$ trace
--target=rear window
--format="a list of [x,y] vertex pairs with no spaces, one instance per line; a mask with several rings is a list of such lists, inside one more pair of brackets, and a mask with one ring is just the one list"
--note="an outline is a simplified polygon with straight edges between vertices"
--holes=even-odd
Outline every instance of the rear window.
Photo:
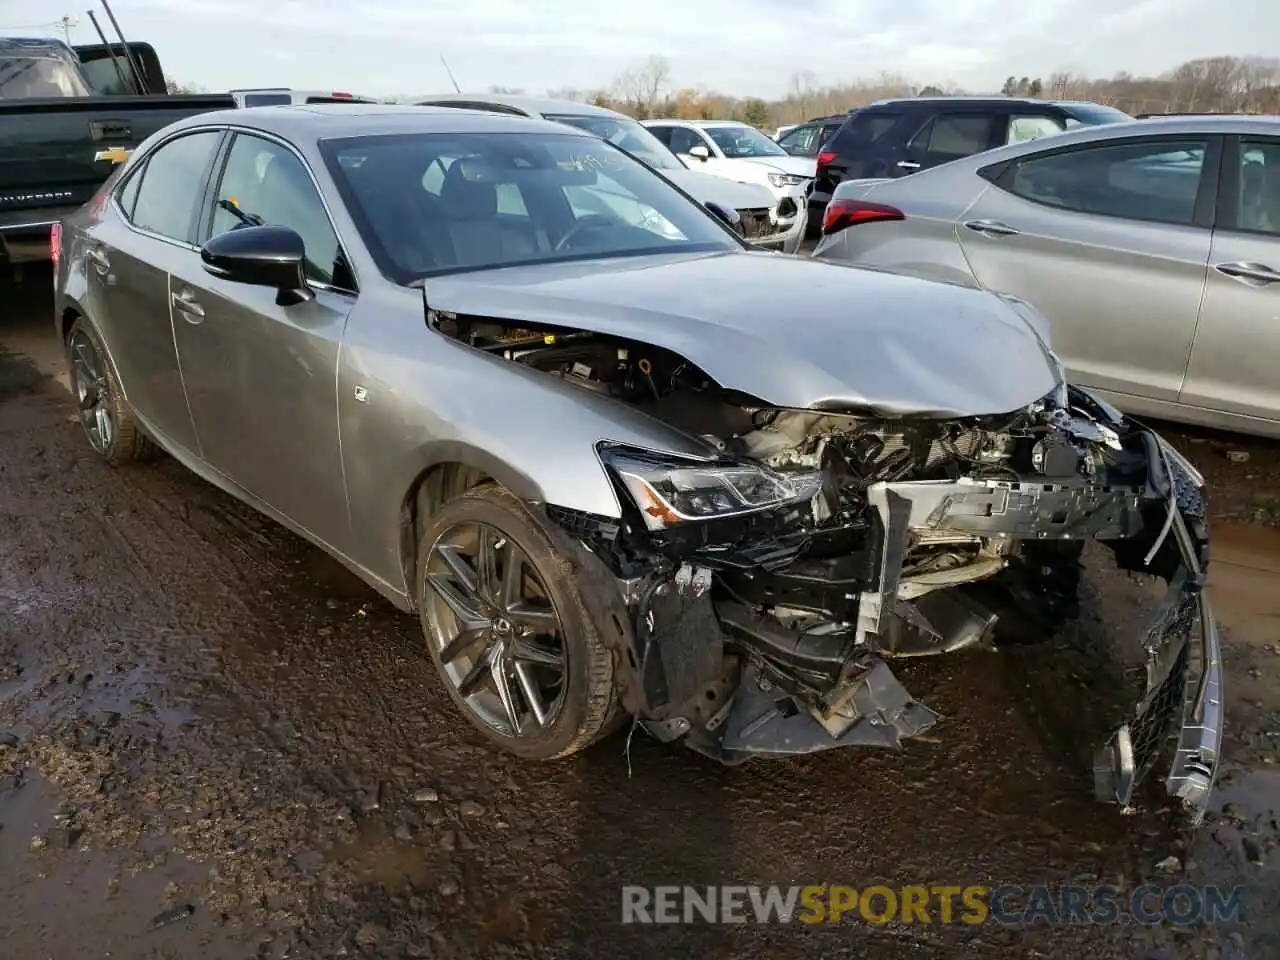
[[53,55],[24,55],[20,56],[0,56],[0,100],[10,100],[44,98],[64,98],[88,96],[90,92],[80,74],[77,66],[67,59]]
[[258,94],[244,94],[244,102],[246,107],[251,107],[273,105],[286,105],[291,103],[291,95],[287,93],[262,93]]
[[866,112],[852,115],[839,130],[832,142],[838,149],[865,146],[876,142],[898,123],[903,114],[899,112]]

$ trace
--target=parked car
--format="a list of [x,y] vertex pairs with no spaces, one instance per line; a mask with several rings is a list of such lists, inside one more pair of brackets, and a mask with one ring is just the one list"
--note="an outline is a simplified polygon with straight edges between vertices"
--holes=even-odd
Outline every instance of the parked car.
[[815,162],[802,157],[794,157],[758,130],[745,124],[726,121],[643,120],[648,129],[690,168],[739,182],[757,183],[768,187],[779,201],[790,200],[807,210],[807,195],[812,188]]
[[1075,126],[1122,122],[1133,119],[1121,111],[1094,103],[1001,97],[923,97],[882,100],[852,112],[817,155],[815,184],[810,200],[810,216],[818,223],[835,186],[846,179],[899,177],[1004,145],[1057,133]]
[[376,98],[358,95],[347,92],[339,92],[319,90],[298,90],[290,88],[237,88],[229,92],[240,108],[276,105],[330,103],[375,103],[379,102]]
[[[328,551],[404,611],[415,613],[448,697],[484,737],[524,758],[564,757],[599,739],[629,716],[660,740],[677,741],[725,762],[859,744],[893,746],[932,727],[937,716],[893,678],[893,659],[1045,636],[1074,610],[1083,542],[1100,539],[1122,566],[1166,577],[1169,600],[1141,637],[1148,659],[1138,706],[1095,760],[1099,797],[1126,803],[1169,735],[1179,739],[1167,787],[1199,816],[1213,784],[1221,735],[1221,650],[1202,584],[1208,558],[1200,478],[1156,435],[1066,382],[1030,305],[980,290],[754,251],[699,203],[607,140],[558,123],[473,111],[321,104],[228,111],[182,121],[150,139],[87,207],[55,232],[56,326],[67,350],[80,419],[93,450],[115,465],[164,449],[201,476]],[[504,192],[520,196],[523,213],[499,210]]]
[[821,259],[864,264],[986,287],[1032,300],[1051,320],[1054,344],[1073,377],[1132,413],[1280,437],[1280,354],[1272,347],[1280,299],[1280,119],[1224,116],[1146,120],[1071,131],[1045,141],[1016,145],[900,180],[843,182],[827,210],[822,241],[813,255]]
[[807,231],[807,205],[790,198],[777,198],[772,191],[752,184],[737,184],[687,167],[637,121],[617,111],[575,101],[500,94],[443,94],[417,100],[418,105],[472,109],[553,120],[602,136],[643,160],[697,200],[736,212],[741,233],[753,246],[792,254],[799,250]]
[[186,116],[231,106],[229,95],[167,95],[164,74],[154,48],[145,43],[87,45],[73,48],[54,38],[0,37],[0,127],[3,144],[0,160],[0,269],[20,270],[25,264],[48,260],[50,225],[85,202],[138,143],[169,123]]
[[776,138],[777,143],[788,153],[793,156],[816,158],[824,145],[831,139],[848,118],[847,113],[839,115],[815,118],[790,128]]

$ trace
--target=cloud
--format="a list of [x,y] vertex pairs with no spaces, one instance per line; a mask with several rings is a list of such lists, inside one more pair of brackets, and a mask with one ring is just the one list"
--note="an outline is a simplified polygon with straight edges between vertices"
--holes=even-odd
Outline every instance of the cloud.
[[[654,53],[670,59],[676,84],[702,84],[743,94],[781,95],[793,71],[810,70],[825,84],[883,72],[903,73],[920,82],[954,81],[973,90],[997,89],[1008,74],[1043,76],[1063,67],[1099,75],[1158,72],[1194,56],[1263,53],[1264,39],[1280,30],[1280,7],[1258,4],[1250,16],[1222,17],[1220,3],[1207,0],[1076,0],[1068,5],[1056,0],[684,0],[651,0],[644,4],[603,3],[598,0],[490,0],[468,3],[438,0],[375,0],[360,6],[352,0],[131,0],[116,0],[115,9],[128,34],[155,44],[170,74],[211,88],[254,85],[331,86],[377,94],[449,89],[439,56],[445,55],[463,87],[478,89],[499,85],[538,91],[561,87],[595,88]],[[291,57],[287,71],[280,67],[281,55]]]

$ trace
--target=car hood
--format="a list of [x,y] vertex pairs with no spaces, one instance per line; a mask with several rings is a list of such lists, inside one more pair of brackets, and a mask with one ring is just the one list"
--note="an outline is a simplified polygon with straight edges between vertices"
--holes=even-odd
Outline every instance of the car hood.
[[769,172],[780,172],[812,178],[816,176],[816,158],[789,156],[778,156],[739,158],[735,159],[734,163],[747,164],[760,167]]
[[691,170],[661,170],[662,175],[700,202],[713,202],[736,210],[773,207],[775,201],[772,192],[762,185],[736,182],[714,175]]
[[534,329],[546,326],[587,330],[663,347],[696,365],[726,389],[747,394],[770,406],[858,413],[877,416],[960,417],[1011,412],[1047,395],[1059,384],[1060,366],[1017,306],[990,292],[862,268],[762,253],[736,252],[615,258],[494,269],[427,279],[424,294],[429,309],[513,321]]

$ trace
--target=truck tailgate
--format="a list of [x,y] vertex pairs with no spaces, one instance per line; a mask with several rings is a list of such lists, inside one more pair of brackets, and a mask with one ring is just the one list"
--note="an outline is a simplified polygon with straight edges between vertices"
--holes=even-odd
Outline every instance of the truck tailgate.
[[200,113],[234,107],[234,100],[228,95],[169,96],[120,96],[0,101],[0,141],[5,145],[0,154],[0,224],[17,218],[18,213],[25,220],[57,220],[58,208],[75,207],[88,200],[115,168],[112,159],[95,159],[99,152],[117,148],[132,149],[151,134],[177,120]]

